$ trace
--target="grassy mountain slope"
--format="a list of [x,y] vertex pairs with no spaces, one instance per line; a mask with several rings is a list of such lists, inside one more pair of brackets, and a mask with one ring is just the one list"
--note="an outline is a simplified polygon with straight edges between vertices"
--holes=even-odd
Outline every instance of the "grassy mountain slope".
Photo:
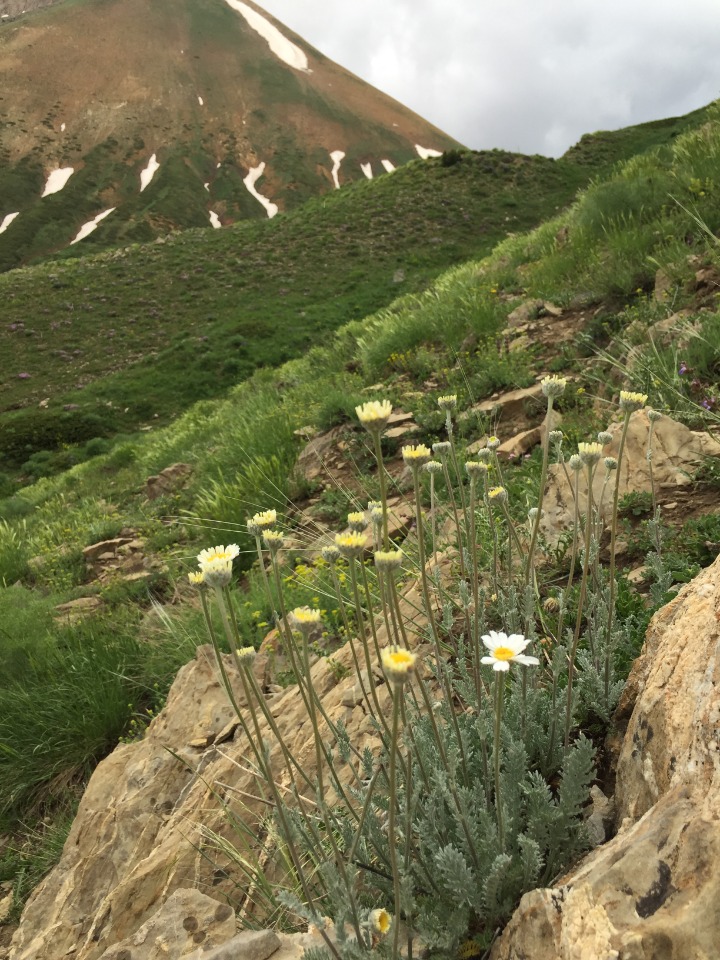
[[[293,464],[304,441],[295,433],[300,427],[350,424],[344,441],[368,493],[374,489],[361,431],[352,426],[354,403],[382,395],[413,412],[425,443],[443,437],[443,416],[437,411],[436,394],[456,392],[461,412],[498,390],[526,385],[549,370],[573,375],[576,389],[564,409],[563,429],[569,446],[603,428],[615,408],[611,396],[620,384],[648,393],[651,406],[700,426],[718,427],[720,387],[717,352],[720,311],[718,303],[720,200],[714,177],[720,151],[720,122],[714,108],[703,126],[679,136],[672,147],[639,156],[584,191],[574,205],[533,232],[504,239],[490,257],[446,271],[424,292],[405,296],[371,316],[315,338],[307,354],[275,370],[263,369],[222,398],[196,404],[169,426],[120,445],[54,479],[43,480],[0,504],[0,576],[8,586],[1,590],[0,787],[7,822],[59,809],[58,830],[66,828],[65,810],[95,762],[159,703],[175,670],[203,637],[198,610],[185,600],[184,575],[200,545],[235,539],[249,551],[243,520],[253,511],[276,505],[290,526],[312,492],[339,523],[356,502],[335,488],[311,491],[293,475]],[[81,549],[124,528],[144,538],[147,554],[164,563],[147,583],[95,582],[87,575]],[[572,313],[587,312],[585,336],[558,343],[540,336],[509,349],[503,339],[508,312],[521,301],[547,298]],[[714,513],[692,517],[668,536],[663,553],[676,583],[688,578],[720,547],[720,522]],[[57,833],[43,827],[22,850],[4,856],[0,869],[26,895],[29,877],[38,878],[42,852],[57,844]],[[193,465],[193,477],[184,488],[150,503],[144,495],[144,479],[180,459]],[[696,334],[685,346],[653,344],[651,324],[680,308],[696,323]],[[54,603],[84,596],[100,599],[100,611],[81,628],[58,625],[51,616]],[[249,600],[237,610],[244,639],[257,644],[269,614],[251,577]],[[623,579],[618,616],[640,644],[649,611]],[[539,461],[536,456],[504,471],[512,508],[524,511],[528,476],[538,477]],[[690,494],[716,510],[718,471],[704,465]],[[649,537],[642,525],[628,526],[625,564],[644,563]],[[162,600],[174,599],[172,632],[146,616],[150,590]],[[477,439],[491,424],[470,416],[459,431],[460,444]],[[292,584],[298,604],[310,601],[314,582]],[[653,296],[657,266],[663,267],[665,295]],[[632,379],[626,379],[627,348],[634,344]],[[247,569],[253,558],[248,551],[240,564]]]
[[703,119],[700,111],[688,118],[585,138],[580,162],[521,156],[498,151],[449,154],[442,160],[418,161],[387,176],[354,184],[274,220],[240,224],[226,231],[187,231],[160,244],[136,245],[80,260],[77,246],[63,260],[0,276],[0,290],[5,306],[0,342],[12,361],[0,386],[0,450],[7,469],[33,477],[79,459],[80,450],[52,458],[50,451],[166,422],[196,400],[220,395],[259,366],[274,365],[301,353],[316,340],[350,320],[370,314],[403,292],[417,292],[449,265],[483,255],[510,232],[528,229],[565,206],[592,177],[608,173],[608,141],[613,158],[657,141],[659,127],[668,142],[684,127]]

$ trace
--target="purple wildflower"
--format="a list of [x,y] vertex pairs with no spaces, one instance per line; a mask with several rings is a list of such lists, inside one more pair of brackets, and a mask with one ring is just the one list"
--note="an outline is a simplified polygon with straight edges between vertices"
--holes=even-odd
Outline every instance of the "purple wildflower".
[[25,380],[32,378],[30,374],[26,372],[22,372],[17,375],[19,380],[20,379]]
[[683,375],[688,372],[688,367],[685,361],[681,361],[678,371],[679,375]]

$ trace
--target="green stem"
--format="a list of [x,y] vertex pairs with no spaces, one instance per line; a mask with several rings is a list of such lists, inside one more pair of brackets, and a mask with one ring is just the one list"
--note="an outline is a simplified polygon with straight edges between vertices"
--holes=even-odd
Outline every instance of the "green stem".
[[548,466],[549,454],[549,435],[552,428],[551,424],[553,404],[553,396],[548,396],[547,401],[546,429],[543,445],[543,454],[537,510],[537,514],[534,521],[525,570],[525,584],[529,584],[533,563],[534,553],[540,524]]
[[505,671],[496,671],[495,709],[495,723],[494,768],[495,790],[495,804],[499,838],[501,849],[504,849],[504,829],[502,809],[500,767],[501,745],[501,722],[504,699],[504,693]]

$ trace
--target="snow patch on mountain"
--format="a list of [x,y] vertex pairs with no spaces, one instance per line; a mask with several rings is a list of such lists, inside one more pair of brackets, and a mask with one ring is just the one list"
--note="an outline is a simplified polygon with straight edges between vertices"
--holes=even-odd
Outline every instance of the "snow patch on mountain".
[[363,173],[367,179],[373,179],[372,162],[362,163],[361,162],[360,166]]
[[381,159],[381,163],[386,172],[393,172],[396,168],[394,164],[388,159]]
[[258,33],[268,44],[271,50],[279,59],[295,69],[310,73],[306,54],[298,47],[290,41],[272,24],[256,11],[240,0],[226,0],[229,6],[243,16],[250,27]]
[[202,106],[204,105],[204,101],[202,97],[198,95],[198,102],[200,106]]
[[92,233],[97,227],[99,223],[117,208],[113,207],[106,210],[97,215],[94,219],[84,224],[70,245],[72,245],[80,241]]
[[0,224],[0,234],[4,233],[19,214],[19,212],[15,212],[6,215]]
[[209,210],[209,216],[210,222],[213,228],[219,229],[222,225],[218,216],[215,212]]
[[336,189],[340,189],[339,179],[338,175],[341,163],[345,156],[345,152],[338,150],[330,152],[330,156],[333,161],[333,167],[331,173],[333,180]]
[[74,172],[74,168],[70,167],[56,169],[51,172],[48,177],[43,193],[41,194],[41,198],[58,192],[63,189]]
[[418,154],[422,159],[425,159],[442,156],[442,152],[431,148],[425,148],[418,144],[415,144],[415,148]]
[[251,168],[248,174],[244,179],[243,182],[249,192],[264,206],[267,211],[268,218],[274,217],[278,212],[278,206],[267,198],[261,195],[255,188],[255,184],[259,178],[263,175],[265,168],[265,162],[263,161],[256,167]]
[[153,153],[146,168],[142,171],[141,170],[140,179],[141,183],[140,192],[143,192],[150,183],[160,166],[155,153]]

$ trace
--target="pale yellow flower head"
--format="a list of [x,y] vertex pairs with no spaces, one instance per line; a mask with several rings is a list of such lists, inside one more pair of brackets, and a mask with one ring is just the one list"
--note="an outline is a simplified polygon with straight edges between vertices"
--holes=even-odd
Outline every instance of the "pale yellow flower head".
[[376,567],[383,570],[392,570],[397,569],[401,566],[403,554],[403,550],[397,549],[398,550],[378,551],[374,552],[374,559]]
[[383,650],[381,654],[382,662],[383,667],[391,682],[398,684],[404,683],[407,679],[410,673],[414,671],[417,658],[415,654],[403,648],[395,647],[390,647]]
[[255,659],[257,652],[252,646],[247,646],[236,650],[236,657],[242,662],[251,662]]
[[226,546],[220,545],[215,547],[203,549],[197,556],[198,562],[202,570],[204,564],[213,561],[218,560],[230,562],[240,553],[238,544],[230,544]]
[[602,455],[603,451],[603,446],[597,442],[578,442],[578,454],[581,460],[584,464],[589,466],[597,463]]
[[381,401],[369,401],[356,407],[356,413],[361,424],[371,431],[384,429],[392,413],[392,403],[388,400]]
[[647,395],[635,392],[627,391],[620,391],[619,404],[620,409],[627,413],[631,413],[644,407],[648,399]]
[[194,585],[199,586],[204,583],[204,574],[201,569],[198,571],[190,572],[188,575],[189,582]]
[[541,380],[541,387],[544,397],[555,399],[563,394],[567,385],[567,379],[565,378],[552,375]]
[[284,546],[284,536],[278,531],[270,529],[263,531],[262,538],[265,545],[270,551],[273,555]]
[[270,509],[265,511],[259,512],[252,517],[248,519],[247,524],[248,532],[252,535],[259,535],[264,531],[275,526],[277,522],[277,513],[275,509]]
[[507,502],[508,496],[506,489],[500,485],[496,487],[492,488],[488,491],[488,498],[494,501],[494,502],[503,503]]
[[367,528],[368,524],[364,512],[360,511],[348,513],[347,518],[348,526],[352,531],[361,532]]
[[491,436],[487,442],[487,446],[491,451],[495,451],[500,446],[501,442],[499,438],[495,436]]
[[343,555],[347,557],[354,557],[358,556],[364,551],[367,541],[367,537],[363,534],[355,531],[351,531],[347,533],[337,534],[335,538],[335,544]]
[[202,575],[204,583],[212,587],[224,587],[228,586],[232,578],[232,561],[217,556],[202,562],[200,571]]
[[466,461],[465,465],[465,469],[469,477],[473,480],[481,478],[487,475],[489,471],[489,465],[480,461]]
[[412,468],[419,468],[429,461],[431,457],[431,451],[426,445],[422,444],[416,445],[408,445],[402,447],[402,456],[405,463]]
[[392,923],[392,916],[388,911],[383,908],[378,908],[371,911],[368,918],[370,929],[376,934],[383,936],[387,934],[391,927]]
[[294,608],[290,615],[290,619],[292,626],[300,632],[306,634],[310,632],[321,623],[322,615],[320,610],[305,606]]
[[450,410],[454,410],[457,406],[457,395],[446,395],[438,398],[438,405],[440,409],[445,411]]

